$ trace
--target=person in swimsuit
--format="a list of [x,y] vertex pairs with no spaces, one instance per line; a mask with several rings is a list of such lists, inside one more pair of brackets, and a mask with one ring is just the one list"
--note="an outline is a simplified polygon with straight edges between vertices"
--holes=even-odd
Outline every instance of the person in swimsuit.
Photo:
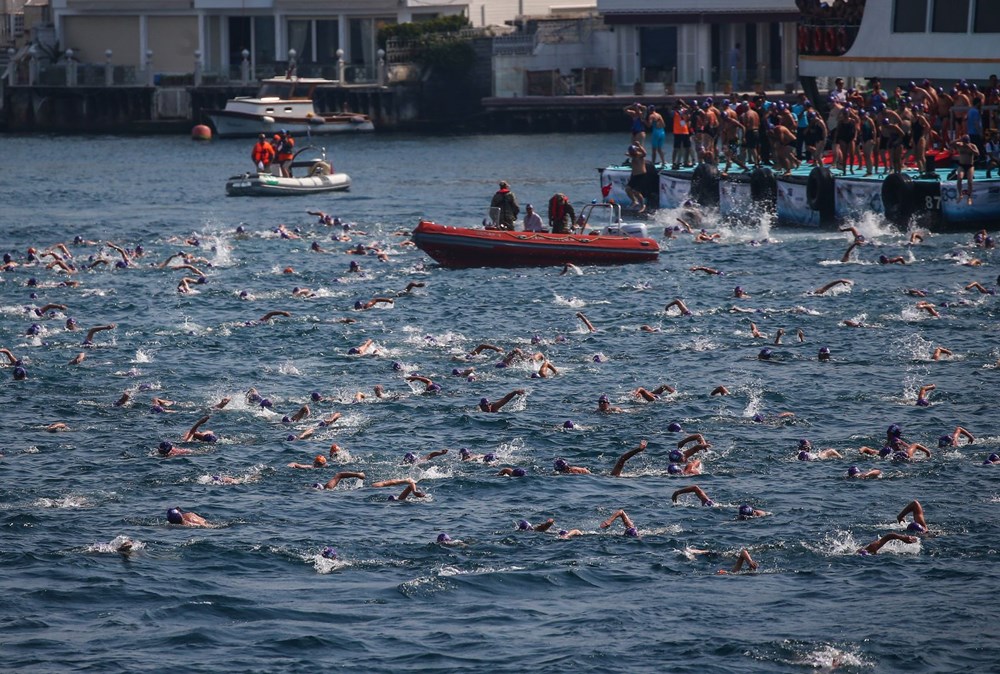
[[666,122],[662,116],[656,109],[654,105],[650,105],[648,108],[647,124],[651,132],[652,160],[656,165],[658,156],[660,164],[666,164],[664,148],[665,140],[665,130]]
[[645,131],[646,127],[643,120],[646,114],[646,107],[638,102],[636,102],[624,108],[624,112],[630,117],[630,129],[633,144],[642,145],[645,139]]
[[[956,180],[957,202],[961,202],[961,196],[967,196],[967,205],[973,205],[973,188],[974,166],[979,151],[975,144],[970,141],[970,137],[966,134],[952,144],[952,150],[956,153],[958,166],[956,173]],[[966,178],[968,187],[967,191],[962,192],[962,178]]]

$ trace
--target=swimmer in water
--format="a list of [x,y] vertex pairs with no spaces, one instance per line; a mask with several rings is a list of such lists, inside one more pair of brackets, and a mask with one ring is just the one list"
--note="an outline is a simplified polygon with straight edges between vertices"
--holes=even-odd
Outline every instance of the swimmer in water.
[[798,452],[797,456],[798,460],[803,461],[834,459],[843,458],[842,454],[834,449],[830,448],[814,452],[811,442],[807,439],[800,439],[798,447]]
[[374,340],[368,339],[360,345],[355,347],[351,347],[348,351],[348,355],[366,355],[369,353],[378,353],[375,349]]
[[846,279],[836,279],[813,291],[812,294],[817,295],[822,295],[838,285],[845,285],[849,287],[853,285],[853,281]]
[[950,356],[954,355],[952,351],[944,347],[936,347],[932,355],[932,360],[939,361],[942,355]]
[[559,275],[565,275],[572,272],[577,275],[582,275],[582,271],[576,266],[571,263],[566,263]]
[[723,273],[716,269],[710,267],[704,266],[690,266],[690,271],[694,272],[699,271],[704,272],[709,275],[720,275]]
[[[365,473],[361,472],[339,472],[332,478],[321,486],[324,490],[332,490],[336,488],[340,481],[351,478],[358,479],[363,481],[366,477]],[[403,500],[404,497],[399,500]]]
[[680,299],[674,299],[664,307],[664,312],[668,312],[673,307],[677,307],[677,308],[682,316],[691,316],[693,315],[684,302]]
[[962,437],[964,437],[968,440],[968,444],[973,444],[976,438],[971,433],[961,426],[957,426],[953,433],[940,436],[938,442],[938,448],[951,447],[958,447]]
[[498,476],[515,477],[524,477],[527,475],[527,471],[523,468],[517,467],[503,467],[497,474]]
[[175,507],[167,510],[167,519],[170,524],[193,527],[206,527],[211,525],[207,520],[196,513],[192,512],[186,512],[179,508]]
[[178,456],[193,454],[193,451],[189,449],[176,448],[170,441],[162,441],[158,447],[158,455],[164,458],[170,458]]
[[624,535],[627,537],[639,538],[639,531],[631,519],[623,509],[619,509],[598,526],[603,529],[609,528],[617,519],[621,519],[622,523],[625,528]]
[[672,394],[676,393],[676,389],[668,385],[664,384],[650,391],[642,387],[637,388],[633,393],[635,395],[648,402],[652,402],[658,400],[660,395],[664,393]]
[[719,575],[724,575],[737,574],[746,566],[752,571],[756,571],[759,566],[752,558],[746,548],[743,548],[738,555],[735,564],[729,571],[724,570],[720,570],[716,573]]
[[491,403],[486,397],[480,399],[478,406],[481,411],[486,412],[494,413],[498,412],[515,397],[520,395],[524,395],[525,391],[524,389],[515,389],[507,394],[499,400]]
[[186,432],[182,438],[182,442],[190,442],[195,441],[212,443],[217,442],[218,438],[211,430],[202,431],[198,430],[202,425],[210,420],[211,416],[207,415],[201,418]]
[[936,384],[929,384],[921,387],[917,395],[916,404],[918,406],[926,407],[930,405],[928,398],[930,392],[936,389]]
[[740,521],[743,521],[755,518],[768,516],[773,513],[755,508],[748,504],[743,504],[739,507],[736,519]]
[[926,312],[933,317],[938,317],[941,315],[937,310],[934,305],[930,303],[925,301],[921,301],[916,304],[915,307]]
[[107,325],[97,326],[89,329],[82,343],[85,346],[94,346],[94,338],[98,332],[110,330],[116,328],[116,324],[112,323]]
[[296,462],[287,463],[287,467],[295,469],[305,469],[324,468],[327,464],[327,459],[321,455],[316,455],[312,464],[304,464]]
[[566,474],[588,474],[586,475],[592,474],[590,470],[584,467],[577,466],[573,466],[561,458],[557,458],[553,464],[554,469],[557,473]]
[[907,531],[912,533],[921,534],[928,532],[928,527],[921,504],[917,500],[913,500],[900,512],[897,518],[897,523],[904,523],[906,515],[912,515],[912,520],[907,526]]
[[764,338],[765,336],[759,330],[757,326],[754,322],[750,323],[751,336],[755,338]]
[[879,264],[885,265],[888,264],[897,264],[906,265],[906,260],[901,256],[889,257],[885,255],[880,255],[878,259]]
[[276,317],[290,317],[293,315],[289,312],[280,310],[267,312],[264,316],[259,319],[258,323],[265,323]]
[[424,392],[431,393],[437,392],[441,390],[441,386],[435,383],[429,378],[418,375],[408,375],[405,379],[405,381],[415,381],[425,384]]
[[596,332],[596,329],[587,317],[581,312],[577,312],[575,315],[584,325],[589,332]]
[[371,309],[379,304],[394,305],[394,299],[386,297],[376,297],[372,299],[364,302],[359,300],[355,303],[354,308],[356,310],[362,311]]
[[678,497],[685,494],[694,493],[699,499],[702,505],[707,507],[716,505],[698,485],[691,485],[677,490],[672,495],[671,499],[673,503],[677,503]]
[[853,465],[847,469],[846,477],[853,479],[872,479],[881,477],[883,471],[876,469],[866,471],[862,471],[858,466]]
[[856,552],[860,555],[866,556],[878,554],[879,550],[890,541],[900,541],[910,545],[918,542],[917,536],[905,535],[894,533],[889,533],[861,548]]
[[554,524],[554,518],[548,518],[547,520],[537,525],[532,525],[528,520],[522,519],[518,522],[517,526],[518,530],[523,531],[531,530],[537,532],[544,532],[551,528]]
[[435,450],[428,453],[422,457],[418,457],[411,452],[407,452],[404,456],[403,462],[409,464],[424,463],[430,461],[439,456],[447,455],[449,451],[448,449],[443,449],[439,450]]
[[616,406],[612,406],[607,395],[602,394],[598,400],[598,406],[595,412],[607,414],[616,413],[623,413],[623,408]]
[[424,497],[427,495],[417,489],[417,482],[410,477],[405,479],[393,479],[376,482],[371,485],[374,488],[380,488],[400,485],[405,483],[406,487],[399,496],[390,496],[388,500],[399,501],[405,501],[409,496]]

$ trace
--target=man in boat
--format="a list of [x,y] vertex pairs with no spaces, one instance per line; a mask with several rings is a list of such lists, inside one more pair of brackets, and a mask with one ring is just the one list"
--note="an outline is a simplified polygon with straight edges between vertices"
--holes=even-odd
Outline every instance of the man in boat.
[[499,229],[510,230],[514,230],[514,223],[520,211],[520,209],[515,196],[509,187],[507,181],[501,180],[499,183],[499,189],[494,195],[491,201],[491,208],[498,208],[499,212],[496,221],[496,225]]
[[280,166],[281,176],[291,178],[291,166],[294,155],[294,149],[295,141],[290,135],[287,130],[281,129],[279,144],[275,147],[277,160]]
[[266,173],[270,171],[270,165],[274,159],[275,155],[275,151],[273,147],[267,140],[265,134],[260,133],[258,137],[258,141],[253,148],[251,156],[258,173]]
[[570,231],[575,223],[576,217],[575,212],[566,195],[561,193],[556,193],[549,199],[549,224],[552,232],[559,233],[565,233]]
[[543,232],[547,231],[544,226],[543,222],[541,218],[534,209],[532,204],[526,204],[526,215],[523,221],[524,231],[529,232]]
[[[967,205],[973,205],[973,185],[974,165],[979,154],[977,146],[970,141],[970,137],[966,134],[952,144],[952,149],[955,154],[958,166],[956,172],[956,189],[957,193],[956,202],[961,204],[962,196],[967,196]],[[968,189],[964,193],[961,189],[963,178],[966,178]]]

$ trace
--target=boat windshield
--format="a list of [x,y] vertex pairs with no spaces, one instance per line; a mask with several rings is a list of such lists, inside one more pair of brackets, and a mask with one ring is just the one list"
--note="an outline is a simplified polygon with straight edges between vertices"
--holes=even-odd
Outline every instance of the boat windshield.
[[301,99],[311,99],[313,85],[289,81],[280,83],[270,82],[262,84],[257,98]]
[[619,204],[609,203],[592,203],[584,206],[581,212],[580,218],[585,224],[583,228],[585,231],[589,228],[604,229],[608,227],[617,228],[621,221],[621,212]]

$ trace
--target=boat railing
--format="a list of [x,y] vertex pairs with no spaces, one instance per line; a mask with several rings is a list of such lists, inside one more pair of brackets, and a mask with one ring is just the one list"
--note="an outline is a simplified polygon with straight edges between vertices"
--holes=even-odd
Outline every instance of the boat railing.
[[842,19],[830,19],[815,18],[801,21],[798,26],[798,51],[800,55],[830,55],[837,56],[845,54],[852,46],[857,36],[860,24],[855,22],[846,22]]
[[602,231],[606,230],[610,231],[619,229],[622,223],[621,212],[621,205],[609,202],[605,203],[598,202],[585,205],[581,210],[578,220],[581,224],[582,231],[586,231],[590,227],[596,228]]

